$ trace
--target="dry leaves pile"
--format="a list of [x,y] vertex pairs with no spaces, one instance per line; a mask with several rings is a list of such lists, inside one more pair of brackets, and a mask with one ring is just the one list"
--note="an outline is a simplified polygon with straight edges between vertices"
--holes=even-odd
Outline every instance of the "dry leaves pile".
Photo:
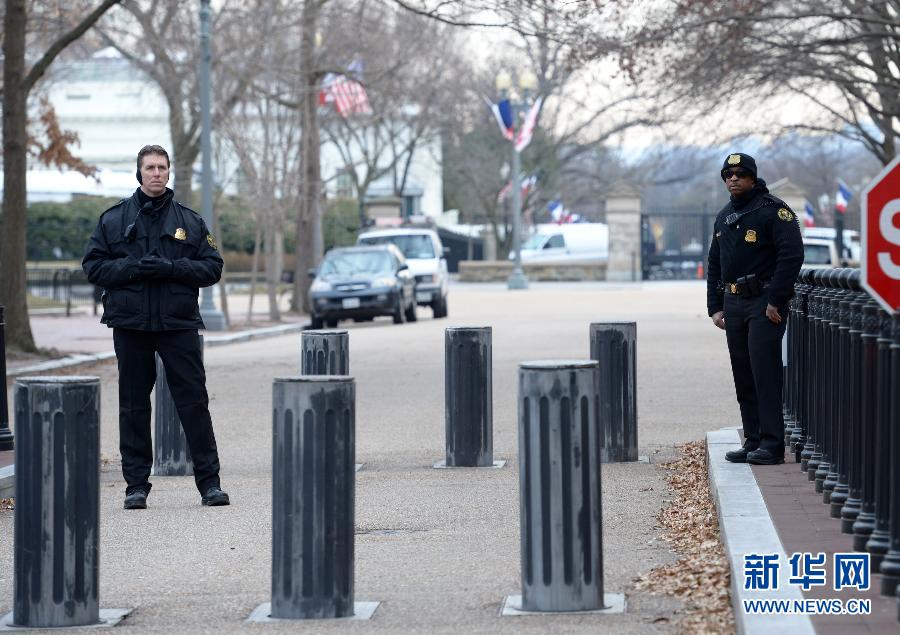
[[14,510],[14,498],[2,498],[0,501],[0,511],[9,511]]
[[677,446],[683,455],[678,459],[661,465],[670,471],[667,479],[669,488],[675,495],[671,503],[660,511],[658,519],[665,530],[664,537],[681,557],[677,562],[657,568],[637,580],[636,588],[680,598],[685,604],[684,617],[679,623],[680,632],[689,633],[735,633],[735,628],[730,597],[730,568],[720,541],[716,509],[709,492],[705,442],[700,441]]

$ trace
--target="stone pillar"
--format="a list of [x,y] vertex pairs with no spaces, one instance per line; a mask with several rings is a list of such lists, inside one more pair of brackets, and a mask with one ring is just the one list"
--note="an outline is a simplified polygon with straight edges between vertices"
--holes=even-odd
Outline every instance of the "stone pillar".
[[641,207],[640,196],[634,189],[621,182],[609,193],[606,203],[606,219],[609,229],[609,250],[607,276],[607,281],[640,281],[642,276]]

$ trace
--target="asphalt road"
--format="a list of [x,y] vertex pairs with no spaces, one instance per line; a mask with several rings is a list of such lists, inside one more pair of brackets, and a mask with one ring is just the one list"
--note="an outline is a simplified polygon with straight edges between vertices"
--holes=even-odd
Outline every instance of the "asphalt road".
[[[675,455],[675,444],[700,439],[707,430],[738,422],[723,332],[714,328],[705,313],[705,287],[699,282],[660,282],[629,285],[594,283],[532,285],[531,290],[510,292],[501,285],[453,285],[447,319],[433,320],[429,309],[419,308],[419,322],[397,326],[388,320],[340,326],[350,328],[350,369],[357,382],[357,461],[366,465],[357,475],[356,599],[382,601],[372,621],[322,621],[293,624],[244,625],[243,621],[257,605],[270,599],[271,533],[271,378],[296,373],[299,366],[299,335],[207,349],[206,360],[211,407],[221,457],[223,486],[234,502],[226,508],[202,508],[191,477],[155,478],[147,511],[122,511],[123,484],[119,472],[115,365],[98,366],[102,381],[101,608],[130,607],[136,609],[119,628],[131,632],[219,633],[244,631],[357,632],[586,632],[671,633],[677,602],[633,590],[633,578],[673,558],[653,519],[666,497],[664,473],[655,463]],[[607,593],[626,593],[628,607],[623,615],[497,616],[504,596],[520,593],[516,398],[517,364],[524,360],[588,358],[590,321],[636,320],[638,332],[638,403],[640,452],[652,462],[603,465],[604,573]],[[430,466],[444,454],[443,331],[448,326],[493,326],[494,456],[510,461],[500,470],[434,470]],[[13,512],[0,512],[0,616],[12,608]]]

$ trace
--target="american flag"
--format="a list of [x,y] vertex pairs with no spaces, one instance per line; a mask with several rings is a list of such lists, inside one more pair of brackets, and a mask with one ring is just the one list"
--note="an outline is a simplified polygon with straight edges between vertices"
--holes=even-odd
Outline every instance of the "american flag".
[[361,60],[355,60],[348,66],[346,74],[329,74],[324,78],[319,100],[321,105],[333,102],[338,113],[345,118],[353,114],[368,114],[372,112],[364,86],[357,80],[362,76],[363,66]]

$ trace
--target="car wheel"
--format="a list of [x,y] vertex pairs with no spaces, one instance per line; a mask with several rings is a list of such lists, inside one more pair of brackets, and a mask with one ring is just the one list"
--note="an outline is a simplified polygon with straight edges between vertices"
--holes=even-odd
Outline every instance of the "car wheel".
[[337,319],[330,319],[325,321],[328,328],[335,328],[338,326],[339,320]]
[[394,324],[403,324],[404,314],[402,303],[402,297],[398,297],[396,305],[393,312],[392,317]]
[[433,314],[435,319],[447,317],[448,313],[447,300],[446,296],[441,296],[436,300],[434,301],[432,306],[433,310]]
[[316,330],[322,329],[324,325],[324,322],[322,318],[314,316],[311,316],[311,329]]
[[416,303],[414,299],[409,305],[405,312],[405,317],[407,322],[413,322],[417,321],[416,307]]

